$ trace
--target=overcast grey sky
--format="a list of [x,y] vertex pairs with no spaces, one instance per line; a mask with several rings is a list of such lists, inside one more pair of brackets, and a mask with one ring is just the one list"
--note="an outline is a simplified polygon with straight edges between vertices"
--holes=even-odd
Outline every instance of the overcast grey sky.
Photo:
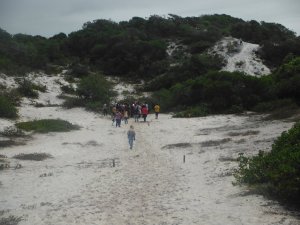
[[12,34],[21,33],[49,37],[62,32],[68,34],[73,31],[79,30],[85,22],[97,19],[110,19],[117,22],[124,20],[128,20],[133,17],[137,16],[145,18],[151,15],[157,15],[164,16],[170,13],[185,17],[186,16],[200,16],[206,14],[225,14],[242,19],[246,21],[252,20],[279,23],[300,35],[300,0],[0,0],[0,28],[1,28]]

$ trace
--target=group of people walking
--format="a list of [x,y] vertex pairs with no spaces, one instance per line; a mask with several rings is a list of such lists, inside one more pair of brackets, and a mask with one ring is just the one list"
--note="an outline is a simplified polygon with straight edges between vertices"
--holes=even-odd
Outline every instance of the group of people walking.
[[[128,119],[133,117],[135,122],[141,122],[138,120],[142,117],[144,122],[147,122],[147,117],[150,111],[149,106],[146,102],[142,104],[138,102],[134,103],[129,105],[130,104],[122,104],[118,103],[112,106],[111,111],[112,120],[112,124],[114,127],[114,122],[116,127],[121,127],[121,122],[123,119],[124,123],[124,124],[128,124]],[[127,133],[130,148],[131,150],[133,146],[133,142],[135,139],[135,133],[134,128],[131,124],[130,128]],[[157,103],[153,108],[155,113],[155,118],[158,119],[158,116],[160,111],[160,107]],[[103,106],[103,113],[105,116],[108,115],[109,108],[106,103]]]
[[[134,118],[134,122],[140,122],[141,117],[143,122],[147,122],[147,117],[149,113],[150,110],[148,104],[146,103],[141,104],[137,102],[134,103],[130,105],[128,104],[120,104],[118,103],[112,106],[111,111],[113,126],[115,122],[115,127],[120,127],[121,125],[121,121],[123,120],[125,124],[128,124],[128,119],[130,118]],[[158,116],[160,111],[160,107],[157,103],[153,108],[155,113],[155,118],[158,119]],[[106,115],[108,114],[108,108],[106,104],[103,107],[103,114]]]

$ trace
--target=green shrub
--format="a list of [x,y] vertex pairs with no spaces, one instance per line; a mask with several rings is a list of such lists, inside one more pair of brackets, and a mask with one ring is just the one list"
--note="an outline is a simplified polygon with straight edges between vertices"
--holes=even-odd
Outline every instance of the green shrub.
[[35,90],[36,86],[30,81],[25,79],[19,82],[19,87],[17,89],[22,96],[30,98],[38,98],[38,92]]
[[95,111],[99,111],[103,104],[108,103],[109,103],[112,97],[116,94],[112,89],[112,84],[105,79],[102,75],[98,74],[94,74],[88,76],[81,79],[78,86],[77,93],[78,95],[81,100],[76,100],[72,103],[79,103],[84,105],[87,109]]
[[111,97],[113,96],[112,85],[112,84],[105,79],[102,75],[98,74],[94,74],[83,78],[82,79],[79,84],[77,92],[80,97],[89,101],[98,101],[102,103],[104,103],[109,102]]
[[21,100],[21,96],[17,89],[5,89],[7,90],[0,91],[0,95],[4,96],[9,100],[16,106],[19,105],[19,104]]
[[269,195],[275,197],[284,202],[296,204],[300,208],[300,133],[300,123],[296,123],[289,131],[283,133],[274,143],[271,151],[267,153],[260,151],[258,155],[251,157],[246,157],[241,154],[238,160],[239,161],[239,165],[234,174],[238,184],[244,183],[252,185],[256,185]]
[[90,73],[89,71],[89,67],[86,65],[85,65],[78,63],[74,63],[70,66],[70,70],[69,72],[70,74],[75,76],[76,77],[82,77],[86,76]]
[[74,95],[75,93],[76,95],[76,90],[74,89],[72,85],[62,85],[61,88],[61,90],[65,93]]
[[59,119],[44,119],[40,120],[37,120],[25,122],[21,122],[16,124],[16,127],[23,130],[28,131],[33,131],[41,133],[54,132],[65,132],[73,130],[79,129],[79,126],[75,125],[72,124],[67,121],[66,121]]
[[0,95],[0,117],[5,118],[16,118],[18,115],[18,111],[16,107],[14,106],[13,102],[12,102],[6,97],[2,95]]
[[85,108],[88,110],[90,110],[96,112],[102,112],[103,104],[99,102],[88,102],[85,104]]
[[36,84],[32,83],[32,87],[34,91],[35,90],[45,93],[47,89],[46,85]]
[[184,118],[189,117],[200,117],[207,116],[209,113],[209,109],[204,105],[200,106],[197,106],[189,108],[187,110],[177,113],[176,113],[174,117],[186,117]]
[[261,102],[256,105],[252,110],[256,112],[272,112],[272,111],[284,108],[296,108],[298,107],[296,103],[291,99],[277,99],[279,100],[275,100],[266,102]]
[[63,104],[63,107],[70,109],[70,108],[79,107],[85,107],[86,103],[83,99],[76,97],[71,97],[65,96],[64,98],[65,100]]

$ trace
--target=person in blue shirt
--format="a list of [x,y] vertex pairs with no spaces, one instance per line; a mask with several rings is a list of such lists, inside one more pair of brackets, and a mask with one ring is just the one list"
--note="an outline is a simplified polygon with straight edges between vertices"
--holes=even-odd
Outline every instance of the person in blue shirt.
[[133,141],[135,141],[135,133],[134,128],[131,124],[130,128],[127,133],[129,143],[130,147],[131,150],[133,147]]

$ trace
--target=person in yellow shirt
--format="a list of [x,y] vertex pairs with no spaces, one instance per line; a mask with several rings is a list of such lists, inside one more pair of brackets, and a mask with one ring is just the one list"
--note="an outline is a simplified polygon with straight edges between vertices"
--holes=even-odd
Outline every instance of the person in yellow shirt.
[[160,111],[160,107],[157,103],[154,107],[155,114],[155,118],[158,119],[158,115]]

